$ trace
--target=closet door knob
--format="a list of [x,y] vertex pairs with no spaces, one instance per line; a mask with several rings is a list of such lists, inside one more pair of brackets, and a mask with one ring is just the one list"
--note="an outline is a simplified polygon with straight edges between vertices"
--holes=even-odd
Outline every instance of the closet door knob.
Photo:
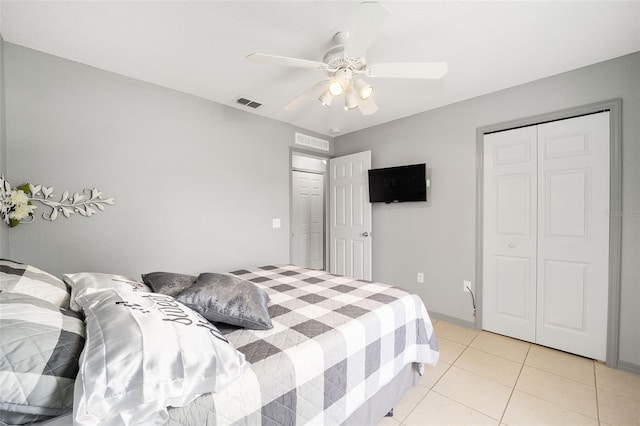
[[511,248],[515,248],[516,246],[515,242],[511,241],[510,243],[509,241],[508,247]]

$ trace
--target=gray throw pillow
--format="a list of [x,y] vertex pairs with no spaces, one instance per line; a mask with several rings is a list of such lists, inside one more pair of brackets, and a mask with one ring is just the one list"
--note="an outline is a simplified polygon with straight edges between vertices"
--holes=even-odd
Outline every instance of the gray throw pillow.
[[154,272],[141,275],[143,282],[152,288],[154,292],[174,297],[187,288],[193,285],[198,277],[190,275],[176,273],[160,272]]
[[267,293],[252,283],[233,276],[214,273],[204,273],[199,275],[195,284],[181,292],[175,299],[201,314],[210,321],[229,324],[251,329],[263,330],[273,328],[267,306],[270,300]]

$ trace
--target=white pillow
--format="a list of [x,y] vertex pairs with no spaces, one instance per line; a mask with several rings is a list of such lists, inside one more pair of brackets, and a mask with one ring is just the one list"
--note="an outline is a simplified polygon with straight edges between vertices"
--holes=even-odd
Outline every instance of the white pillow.
[[76,312],[80,311],[80,307],[76,299],[84,294],[94,293],[110,289],[121,290],[127,292],[152,292],[151,288],[141,282],[125,276],[112,274],[81,272],[83,273],[67,274],[63,275],[64,282],[68,284],[71,288],[70,308]]
[[111,289],[95,293],[86,293],[77,299],[86,316],[86,344],[81,356],[74,397],[74,425],[161,425],[168,417],[166,406],[178,407],[186,405],[203,393],[217,392],[242,375],[249,365],[242,354],[231,345],[218,329],[201,316],[169,296],[155,293],[125,292]]

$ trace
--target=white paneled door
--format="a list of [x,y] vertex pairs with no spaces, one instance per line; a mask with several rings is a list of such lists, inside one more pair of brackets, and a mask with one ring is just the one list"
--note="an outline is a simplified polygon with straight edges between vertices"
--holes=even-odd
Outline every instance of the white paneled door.
[[324,269],[324,176],[320,174],[298,171],[292,171],[292,192],[293,196],[292,209],[292,264],[299,266],[312,269]]
[[537,136],[536,127],[526,127],[514,130],[490,134],[484,137],[484,226],[483,243],[484,247],[483,290],[483,328],[502,334],[528,341],[535,341],[536,313],[536,272],[537,229],[536,220],[537,205],[536,154]]
[[607,311],[608,307],[609,219],[606,213],[609,208],[610,155],[609,112],[594,114],[486,135],[484,139],[483,328],[492,331],[603,361],[606,355]]
[[537,343],[600,360],[605,360],[608,304],[609,218],[606,213],[609,209],[610,154],[609,111],[571,119],[553,122],[538,126],[538,232]]
[[329,238],[330,242],[330,272],[367,280],[372,280],[371,245],[371,205],[369,201],[368,184],[368,171],[371,167],[371,151],[367,151],[359,153],[330,159],[330,189],[331,193]]

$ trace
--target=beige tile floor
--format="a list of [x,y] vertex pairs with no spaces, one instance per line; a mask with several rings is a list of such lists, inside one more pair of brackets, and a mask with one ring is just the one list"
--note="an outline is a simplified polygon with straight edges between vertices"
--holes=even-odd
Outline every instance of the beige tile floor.
[[441,321],[433,321],[440,348],[440,361],[436,367],[425,366],[426,371],[419,384],[409,389],[394,409],[394,417],[382,419],[378,426],[473,425],[604,425],[640,425],[640,376],[609,368],[603,364],[577,356],[484,331],[480,332]]

